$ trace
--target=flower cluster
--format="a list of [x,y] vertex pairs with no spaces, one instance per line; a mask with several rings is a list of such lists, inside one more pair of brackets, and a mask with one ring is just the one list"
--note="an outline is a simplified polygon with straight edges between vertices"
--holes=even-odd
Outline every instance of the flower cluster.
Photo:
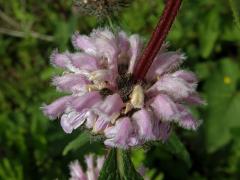
[[81,12],[99,17],[104,17],[115,14],[117,12],[121,10],[123,6],[124,7],[127,6],[130,2],[130,0],[75,0],[75,4],[79,9]]
[[[70,180],[97,180],[99,176],[105,160],[105,158],[101,156],[97,156],[96,159],[93,154],[91,154],[86,156],[85,157],[85,161],[87,166],[86,171],[87,172],[84,172],[78,160],[76,160],[70,163],[69,167],[70,169]],[[144,180],[148,180],[149,178],[145,176],[147,170],[142,164],[137,170],[137,171],[140,175],[144,177]]]
[[70,162],[69,168],[70,166],[70,176],[71,174],[70,180],[97,180],[99,175],[100,171],[101,170],[104,163],[104,157],[97,157],[96,161],[95,163],[94,157],[92,154],[85,156],[85,160],[87,167],[85,174],[81,166],[77,160],[71,163]]
[[78,51],[73,53],[69,52],[60,53],[55,50],[51,56],[51,61],[53,65],[64,69],[64,74],[53,78],[53,84],[61,91],[69,93],[69,95],[59,98],[51,104],[43,107],[44,113],[52,119],[61,118],[61,126],[66,133],[70,133],[81,126],[91,130],[92,134],[99,134],[105,137],[104,144],[111,147],[128,148],[134,146],[141,145],[148,141],[159,140],[165,141],[168,137],[170,133],[172,125],[176,124],[186,129],[196,130],[200,122],[193,117],[187,106],[190,105],[200,105],[204,103],[196,91],[197,83],[197,78],[193,73],[185,70],[178,70],[178,68],[185,58],[181,52],[167,51],[166,45],[160,50],[149,70],[144,81],[140,83],[133,80],[132,75],[142,49],[142,42],[138,35],[134,35],[128,36],[125,32],[121,31],[114,34],[106,28],[104,29],[95,29],[89,36],[77,34],[73,35],[72,41],[74,48]]

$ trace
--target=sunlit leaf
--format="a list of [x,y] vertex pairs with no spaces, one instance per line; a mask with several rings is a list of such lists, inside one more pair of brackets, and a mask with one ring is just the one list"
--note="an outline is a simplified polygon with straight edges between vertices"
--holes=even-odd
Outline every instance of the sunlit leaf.
[[207,93],[208,111],[206,121],[204,121],[205,130],[206,136],[206,142],[207,148],[209,152],[213,152],[224,145],[228,143],[231,139],[230,130],[234,127],[240,127],[240,114],[238,109],[240,108],[240,95],[237,91],[237,82],[239,78],[239,69],[237,65],[230,59],[225,59],[218,63],[216,70],[213,71],[211,76],[206,83],[205,88]]
[[229,3],[233,14],[234,20],[236,24],[236,25],[240,31],[240,17],[239,13],[240,7],[239,8],[240,3],[236,0],[229,0]]
[[68,144],[64,149],[63,151],[63,155],[66,155],[69,151],[78,149],[79,148],[82,146],[83,146],[89,142],[90,137],[88,132],[84,132],[82,133],[75,139],[69,143]]

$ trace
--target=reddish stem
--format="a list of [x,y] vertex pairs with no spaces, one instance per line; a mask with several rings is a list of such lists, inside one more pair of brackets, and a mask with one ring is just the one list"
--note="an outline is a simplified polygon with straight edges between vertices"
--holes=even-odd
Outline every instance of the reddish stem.
[[135,70],[133,74],[135,80],[143,80],[153,61],[160,49],[170,29],[179,10],[181,5],[182,0],[167,0],[163,13],[153,33],[149,42],[138,62],[136,66]]

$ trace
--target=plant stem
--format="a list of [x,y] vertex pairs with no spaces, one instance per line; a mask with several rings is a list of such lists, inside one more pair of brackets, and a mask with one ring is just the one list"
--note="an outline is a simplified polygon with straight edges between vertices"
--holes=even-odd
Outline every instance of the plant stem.
[[19,28],[20,26],[16,21],[2,11],[0,9],[0,18],[10,25],[16,28]]
[[179,10],[181,5],[182,0],[168,0],[166,4],[162,15],[154,31],[148,44],[138,62],[136,66],[135,70],[133,74],[134,78],[136,81],[141,80],[139,81],[143,80],[153,61],[160,49],[170,29]]
[[28,36],[32,36],[31,37],[45,41],[47,41],[51,42],[55,39],[54,38],[53,36],[46,35],[31,31],[27,33],[25,32],[14,30],[9,29],[5,28],[0,28],[0,34],[3,34],[15,37],[24,38]]

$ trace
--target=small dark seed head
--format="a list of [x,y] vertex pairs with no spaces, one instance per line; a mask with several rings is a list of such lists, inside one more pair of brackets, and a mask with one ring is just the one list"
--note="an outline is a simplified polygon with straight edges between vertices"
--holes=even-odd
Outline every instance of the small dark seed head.
[[113,93],[110,89],[106,88],[104,88],[100,90],[100,94],[105,97],[106,96],[113,94]]
[[132,0],[75,0],[74,4],[77,6],[82,13],[92,15],[99,17],[104,17],[114,15],[122,9],[122,8],[127,6]]
[[118,90],[121,97],[124,102],[128,101],[129,100],[129,96],[131,93],[133,89],[134,83],[133,78],[131,74],[124,74],[120,76],[117,79]]

